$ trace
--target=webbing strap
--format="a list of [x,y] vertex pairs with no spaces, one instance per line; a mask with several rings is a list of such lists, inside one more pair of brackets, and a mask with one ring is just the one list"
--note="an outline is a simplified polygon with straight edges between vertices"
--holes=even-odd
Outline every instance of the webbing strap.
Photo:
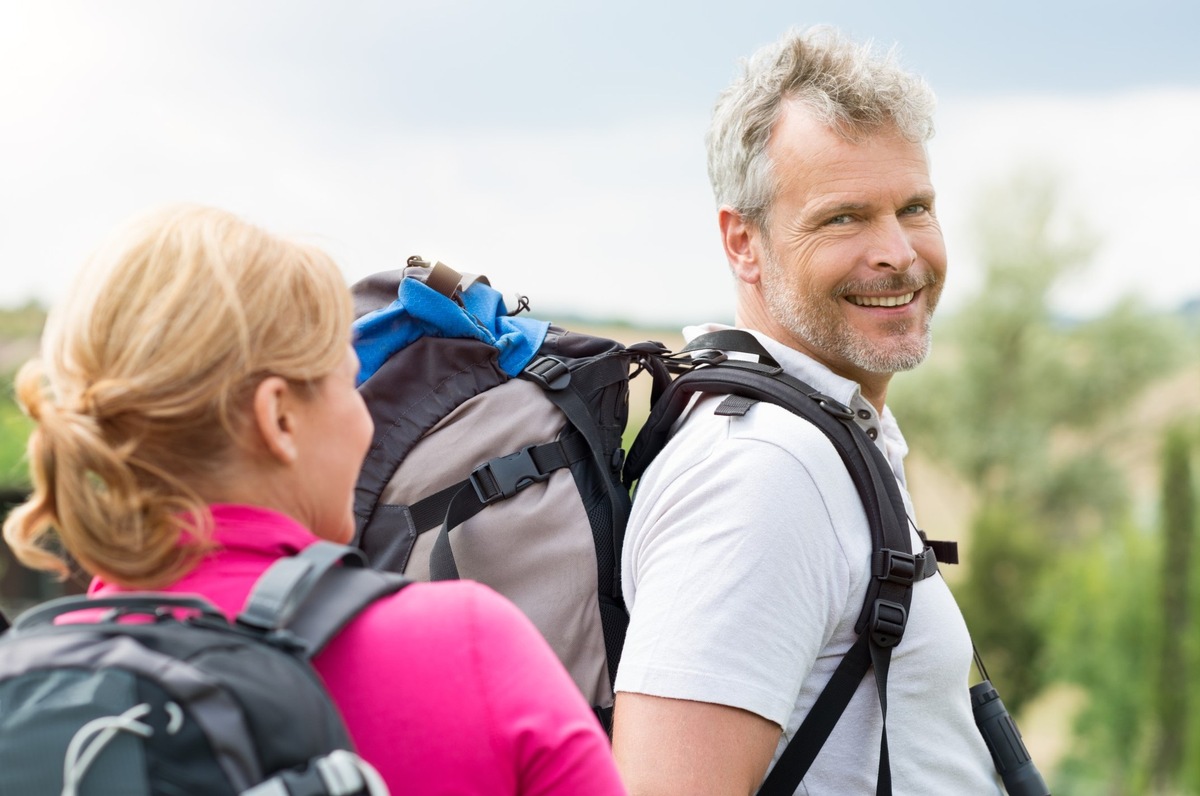
[[529,484],[542,480],[555,470],[572,465],[590,455],[586,441],[577,435],[569,434],[558,440],[540,445],[530,446],[515,453],[493,459],[476,468],[469,477],[446,487],[410,505],[409,508],[417,534],[421,534],[443,524],[456,495],[466,487],[479,498],[479,504],[468,514],[450,525],[451,529],[472,516],[490,502],[509,497]]
[[759,790],[759,796],[791,796],[809,768],[840,718],[871,664],[868,638],[863,634],[843,657],[839,665]]
[[559,440],[535,446],[529,446],[513,454],[495,458],[475,469],[470,477],[415,503],[411,509],[418,535],[441,524],[430,557],[430,576],[432,580],[457,580],[460,576],[449,539],[450,531],[475,515],[491,503],[511,497],[531,484],[547,480],[556,470],[568,467],[590,456],[591,452],[586,440],[578,433],[569,433]]

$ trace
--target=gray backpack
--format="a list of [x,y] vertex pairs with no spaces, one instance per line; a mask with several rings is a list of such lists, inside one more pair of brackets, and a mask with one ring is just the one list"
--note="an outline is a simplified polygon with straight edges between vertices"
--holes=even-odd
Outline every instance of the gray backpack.
[[631,499],[621,477],[630,378],[648,368],[663,385],[669,380],[662,358],[667,349],[653,341],[632,346],[509,313],[500,294],[483,277],[463,275],[444,265],[413,257],[406,269],[377,274],[352,286],[356,306],[355,347],[362,364],[360,391],[375,422],[375,434],[356,489],[357,543],[374,566],[418,580],[468,578],[487,584],[515,603],[538,628],[606,727],[613,703],[613,683],[628,620],[620,583],[620,552]]
[[[359,550],[320,541],[294,557],[279,560],[260,578],[236,622],[230,623],[212,604],[197,596],[143,592],[100,598],[64,597],[27,610],[0,638],[0,796],[183,796],[190,793],[223,796],[380,796],[388,790],[375,770],[358,757],[338,711],[309,661],[356,614],[376,599],[404,587],[406,579],[364,568]],[[92,612],[86,621],[59,623],[58,618],[82,611]]]

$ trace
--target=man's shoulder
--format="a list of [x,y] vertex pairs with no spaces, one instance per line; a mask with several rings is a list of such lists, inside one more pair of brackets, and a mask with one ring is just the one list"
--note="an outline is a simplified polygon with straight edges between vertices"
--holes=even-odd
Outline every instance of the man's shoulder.
[[702,396],[683,418],[668,442],[646,471],[643,481],[663,487],[672,482],[713,483],[733,487],[748,478],[784,487],[798,478],[813,483],[821,493],[838,492],[850,485],[848,473],[832,443],[814,424],[782,407],[765,402],[758,402],[742,415],[731,417],[714,413],[724,396]]

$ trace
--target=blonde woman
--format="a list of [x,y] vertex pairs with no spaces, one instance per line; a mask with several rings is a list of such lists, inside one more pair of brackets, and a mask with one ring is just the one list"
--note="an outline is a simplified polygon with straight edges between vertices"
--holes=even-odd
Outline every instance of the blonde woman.
[[[322,539],[346,543],[353,535],[352,490],[372,433],[371,421],[354,385],[358,364],[350,344],[351,298],[336,264],[319,250],[274,236],[221,210],[183,205],[156,211],[133,222],[90,262],[47,323],[42,357],[23,367],[17,382],[18,399],[36,424],[28,446],[33,493],[4,523],[4,537],[23,564],[64,573],[56,542],[94,577],[90,595],[147,589],[200,593],[231,617],[239,611],[254,581],[275,560]],[[315,665],[343,714],[358,750],[396,793],[623,794],[602,729],[549,648],[524,616],[497,594],[476,583],[414,584],[366,609],[315,658]]]

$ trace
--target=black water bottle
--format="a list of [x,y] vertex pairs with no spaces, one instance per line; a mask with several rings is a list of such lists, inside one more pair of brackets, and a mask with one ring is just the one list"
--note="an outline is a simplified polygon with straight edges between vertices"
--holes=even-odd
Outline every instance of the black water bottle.
[[996,768],[1002,779],[1009,796],[1051,796],[1043,778],[1033,762],[1024,744],[1019,730],[990,681],[986,679],[970,688],[970,694],[975,721],[992,756]]

